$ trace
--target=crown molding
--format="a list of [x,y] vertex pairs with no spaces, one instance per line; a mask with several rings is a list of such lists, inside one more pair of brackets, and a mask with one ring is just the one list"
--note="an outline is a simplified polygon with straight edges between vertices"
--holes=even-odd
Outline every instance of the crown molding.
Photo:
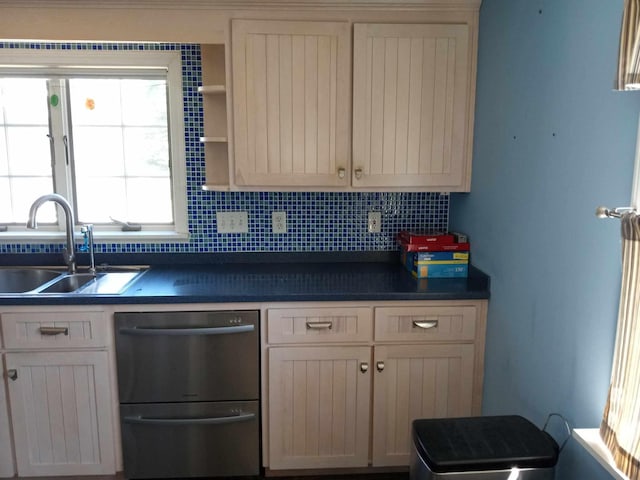
[[181,1],[169,0],[29,0],[0,0],[0,8],[45,8],[106,9],[148,9],[179,10],[223,10],[256,9],[279,10],[283,9],[312,10],[324,9],[341,10],[381,9],[390,10],[436,10],[440,11],[455,10],[478,10],[482,0],[309,0],[187,0]]

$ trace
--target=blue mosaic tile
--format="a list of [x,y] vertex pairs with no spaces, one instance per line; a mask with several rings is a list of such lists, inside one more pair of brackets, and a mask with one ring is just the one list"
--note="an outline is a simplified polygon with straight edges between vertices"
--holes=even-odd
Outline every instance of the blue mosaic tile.
[[[204,149],[198,138],[204,134],[202,96],[197,93],[197,86],[201,84],[201,61],[199,45],[184,44],[122,43],[64,43],[0,42],[0,49],[25,48],[52,50],[159,50],[180,51],[182,62],[186,159],[188,223],[190,234],[190,241],[180,243],[128,244],[106,243],[96,245],[96,252],[103,253],[189,253],[272,251],[283,252],[327,251],[383,251],[396,249],[395,236],[400,229],[423,229],[444,230],[448,229],[449,207],[449,195],[438,193],[304,192],[207,192],[200,188],[205,181]],[[247,211],[249,219],[249,234],[217,234],[215,211]],[[62,251],[63,244],[2,244],[0,253],[45,253]],[[271,232],[271,211],[287,211],[287,234],[275,234]],[[382,233],[372,234],[367,232],[367,216],[369,211],[379,211],[382,215]]]

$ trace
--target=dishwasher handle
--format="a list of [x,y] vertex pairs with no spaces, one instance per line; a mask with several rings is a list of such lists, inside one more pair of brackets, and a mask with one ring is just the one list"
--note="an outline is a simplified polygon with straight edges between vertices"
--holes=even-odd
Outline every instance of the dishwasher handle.
[[183,328],[166,328],[144,327],[122,327],[118,330],[120,334],[143,336],[174,336],[197,335],[219,335],[240,333],[251,332],[255,330],[255,326],[252,324],[248,325],[241,325],[225,327],[205,327]]
[[218,425],[234,423],[252,420],[257,416],[253,413],[247,413],[245,414],[241,414],[223,417],[184,418],[160,418],[136,416],[127,416],[123,417],[123,421],[126,423],[136,424],[178,426],[201,425]]

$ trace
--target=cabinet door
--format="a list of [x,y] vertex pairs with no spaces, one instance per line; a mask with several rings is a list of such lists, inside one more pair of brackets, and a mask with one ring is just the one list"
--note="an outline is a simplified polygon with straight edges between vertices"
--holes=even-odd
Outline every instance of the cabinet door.
[[468,191],[470,182],[471,138],[473,107],[473,91],[469,26],[465,24],[430,24],[426,25],[378,24],[355,24],[354,28],[353,170],[353,187],[404,187],[453,191]]
[[232,50],[235,184],[249,186],[346,186],[349,181],[348,175],[350,146],[349,127],[350,83],[350,32],[348,23],[277,21],[256,21],[234,20],[232,24]]
[[[0,378],[0,478],[14,477],[15,473],[9,423],[7,399],[4,378]],[[0,368],[2,365],[0,362]]]
[[43,352],[39,353],[6,353],[6,370],[18,376],[14,380],[9,380],[9,393],[18,475],[27,476],[114,474],[115,470],[113,432],[111,413],[107,352]]
[[368,462],[370,395],[370,374],[367,370],[370,359],[370,347],[333,347],[277,347],[269,349],[269,467],[273,470],[336,467],[353,467],[366,466]]
[[470,344],[376,346],[374,350],[374,364],[375,368],[374,381],[373,418],[373,447],[372,464],[376,466],[409,465],[411,421],[418,418],[434,418],[468,416],[472,414],[472,393],[474,365],[474,346]]

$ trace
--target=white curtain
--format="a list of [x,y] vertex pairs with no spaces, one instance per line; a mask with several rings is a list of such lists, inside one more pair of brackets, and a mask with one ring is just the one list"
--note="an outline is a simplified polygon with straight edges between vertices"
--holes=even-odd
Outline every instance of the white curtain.
[[615,89],[620,90],[633,90],[640,89],[640,0],[625,0],[624,10],[621,29],[619,53],[617,76]]
[[623,248],[622,283],[611,382],[607,402],[600,429],[602,438],[612,454],[619,469],[629,476],[630,480],[640,480],[640,215],[632,212],[621,215],[621,224]]

